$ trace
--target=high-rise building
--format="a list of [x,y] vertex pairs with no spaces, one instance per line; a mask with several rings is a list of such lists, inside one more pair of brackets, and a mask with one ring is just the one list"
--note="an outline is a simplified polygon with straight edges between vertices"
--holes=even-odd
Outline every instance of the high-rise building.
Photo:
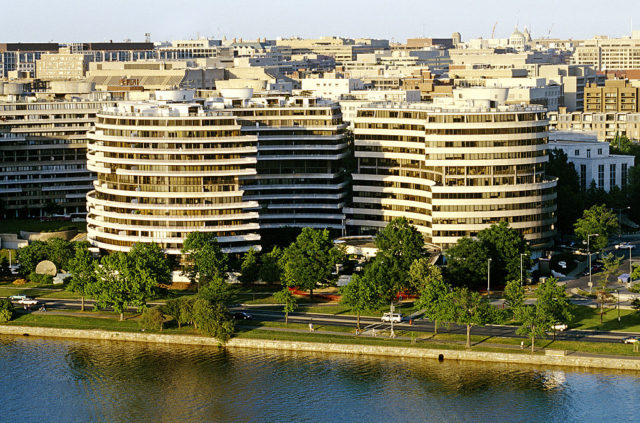
[[169,254],[179,254],[184,240],[191,231],[213,232],[227,252],[242,252],[258,245],[258,212],[249,210],[258,207],[257,202],[243,200],[243,187],[246,177],[256,175],[257,136],[243,135],[236,118],[229,112],[222,110],[206,110],[198,105],[187,103],[164,104],[142,103],[138,104],[122,103],[116,107],[103,110],[97,115],[96,130],[90,137],[88,160],[88,168],[97,173],[94,190],[87,195],[87,227],[89,240],[95,246],[106,250],[127,251],[137,242],[156,242]]
[[612,70],[635,69],[640,68],[640,31],[633,31],[633,37],[618,38],[598,37],[581,42],[575,49],[572,59],[572,64],[591,65],[598,70]]
[[640,87],[631,85],[627,80],[606,80],[604,86],[598,86],[591,84],[585,87],[584,92],[584,112],[639,112],[639,99]]
[[329,228],[340,234],[344,227],[343,207],[347,200],[349,181],[346,166],[350,148],[338,104],[313,98],[279,96],[251,98],[251,90],[222,90],[226,97],[196,102],[188,91],[157,93],[158,102],[126,103],[98,114],[96,128],[89,145],[89,169],[99,174],[94,189],[88,196],[88,234],[91,244],[106,250],[128,250],[135,242],[157,242],[170,254],[178,254],[184,240],[191,231],[215,232],[224,251],[238,253],[259,247],[261,234],[291,227]]
[[104,106],[115,105],[114,101],[46,101],[36,102],[19,99],[13,102],[0,102],[0,216],[5,215],[13,217],[42,216],[45,211],[61,213],[85,212],[85,195],[91,188],[91,183],[94,177],[87,168],[86,161],[87,135],[93,128],[97,111]]
[[396,217],[404,216],[420,230],[429,244],[445,249],[456,243],[461,236],[472,236],[494,223],[505,221],[524,236],[536,250],[551,245],[554,234],[556,180],[545,178],[544,164],[547,160],[547,122],[544,109],[539,106],[496,106],[492,101],[440,102],[433,104],[383,104],[361,107],[355,120],[354,138],[357,169],[353,175],[353,203],[346,211],[348,226],[361,233],[374,232],[385,226],[387,222]]

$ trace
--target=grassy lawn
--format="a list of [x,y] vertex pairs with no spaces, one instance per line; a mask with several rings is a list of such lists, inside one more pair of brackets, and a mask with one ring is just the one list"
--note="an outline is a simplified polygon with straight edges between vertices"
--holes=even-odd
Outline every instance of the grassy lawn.
[[[44,313],[23,313],[6,325],[31,326],[74,329],[118,331],[129,332],[139,332],[140,330],[137,317],[138,313],[125,313],[125,321],[119,322],[117,313],[100,311],[98,318],[95,312],[88,311],[82,316],[77,316],[57,315],[50,312]],[[197,331],[192,327],[184,327],[179,329],[171,324],[169,328],[164,329],[162,333],[171,334],[197,334]],[[80,312],[73,310],[73,314],[80,314]]]
[[599,307],[598,309],[585,306],[576,306],[574,309],[574,319],[572,324],[570,325],[572,329],[594,330],[617,331],[623,331],[640,332],[640,313],[633,310],[620,309],[620,325],[617,320],[618,314],[616,308],[605,308],[605,313],[603,317],[603,323],[600,323]]
[[[350,307],[337,303],[327,303],[326,305],[310,304],[301,304],[296,311],[309,313],[313,313],[341,315],[356,315],[356,313],[351,311]],[[419,311],[412,302],[406,302],[399,308],[396,306],[395,312],[401,312],[405,317],[417,311]],[[364,313],[360,316],[375,317],[380,317],[384,313],[389,311],[389,306],[384,306],[378,310],[371,312]]]
[[[379,337],[351,336],[355,328],[338,326],[315,324],[314,328],[319,332],[307,333],[308,325],[294,323],[245,321],[238,324],[234,337],[245,338],[298,341],[321,342],[343,344],[401,346],[408,347],[453,350],[464,350],[465,335],[439,333],[435,338],[432,333],[418,333],[400,330],[395,333],[400,337],[413,337],[414,341],[403,339],[390,339],[382,332]],[[16,325],[93,330],[104,330],[130,332],[140,332],[136,313],[126,313],[126,321],[120,322],[116,314],[108,312],[86,312],[68,311],[75,315],[57,315],[51,312],[45,313],[19,313],[18,317],[7,324]],[[581,352],[595,354],[640,357],[640,353],[633,353],[633,346],[620,343],[600,343],[572,341],[553,341],[549,339],[536,339],[536,347]],[[512,348],[523,340],[516,338],[500,338],[472,335],[472,350],[477,351],[518,353],[529,354],[529,342],[525,340],[524,349]],[[162,334],[198,335],[198,331],[188,326],[178,329],[172,322],[168,323]],[[301,329],[305,332],[290,332],[267,329],[276,328]],[[323,333],[321,331],[341,332],[345,335]],[[541,350],[536,354],[544,354]]]
[[13,233],[18,234],[20,230],[30,232],[49,231],[53,231],[60,228],[70,226],[77,228],[79,232],[86,232],[86,222],[56,221],[41,221],[37,219],[4,219],[0,221],[0,233]]
[[57,299],[80,299],[81,295],[61,289],[55,289],[45,288],[32,284],[23,285],[14,287],[8,286],[0,286],[0,297],[9,297],[7,296],[22,294],[33,297],[39,297]]

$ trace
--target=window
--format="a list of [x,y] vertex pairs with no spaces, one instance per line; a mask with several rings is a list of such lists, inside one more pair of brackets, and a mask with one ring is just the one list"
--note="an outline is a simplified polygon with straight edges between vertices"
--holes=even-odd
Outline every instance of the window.
[[589,149],[587,149],[587,158],[590,158],[591,156],[591,150]]
[[587,177],[586,166],[585,164],[581,164],[580,167],[580,181],[581,189],[582,191],[586,191],[586,179]]
[[604,165],[602,164],[600,165],[598,165],[598,188],[600,188],[604,189]]
[[596,151],[598,151],[598,155],[602,155],[602,148],[600,148]]
[[610,189],[616,186],[616,164],[610,164]]
[[621,187],[623,187],[623,188],[627,185],[628,179],[628,167],[626,163],[622,163],[621,166]]
[[580,150],[576,149],[574,152],[575,157],[576,156],[579,156]]

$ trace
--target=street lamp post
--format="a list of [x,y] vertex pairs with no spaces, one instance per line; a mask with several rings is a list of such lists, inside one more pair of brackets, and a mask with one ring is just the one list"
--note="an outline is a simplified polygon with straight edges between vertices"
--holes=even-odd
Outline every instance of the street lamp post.
[[617,288],[615,291],[617,295],[617,312],[618,316],[617,317],[619,325],[620,327],[620,296],[619,291]]
[[487,293],[488,299],[490,296],[490,266],[492,259],[493,258],[488,258],[487,271],[488,269],[487,278]]
[[628,245],[629,253],[629,281],[631,281],[632,267],[632,250],[633,246],[632,245]]
[[619,233],[619,238],[621,238],[621,212],[625,210],[628,210],[632,207],[628,206],[626,207],[617,209],[613,209],[611,210],[617,211],[619,216],[618,215]]
[[526,256],[526,254],[522,253],[520,255],[521,275],[520,276],[521,287],[523,287],[523,256]]
[[394,308],[393,301],[391,301],[390,310],[390,322],[391,326],[390,333],[390,337],[393,338],[395,337],[393,321],[394,317]]
[[592,267],[591,262],[590,241],[590,237],[594,236],[598,236],[600,234],[589,234],[587,238],[587,250],[589,258],[588,262],[589,268],[589,291],[591,294],[592,290]]

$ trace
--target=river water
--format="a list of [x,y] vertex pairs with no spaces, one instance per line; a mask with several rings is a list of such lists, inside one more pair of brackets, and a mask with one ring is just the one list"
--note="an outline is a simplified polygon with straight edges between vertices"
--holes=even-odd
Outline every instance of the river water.
[[432,422],[609,422],[640,421],[640,374],[590,371],[481,363],[336,355],[232,349],[226,350],[202,347],[0,336],[0,422],[26,421],[83,422],[89,421],[132,422],[156,421],[173,422],[201,421],[222,422]]

